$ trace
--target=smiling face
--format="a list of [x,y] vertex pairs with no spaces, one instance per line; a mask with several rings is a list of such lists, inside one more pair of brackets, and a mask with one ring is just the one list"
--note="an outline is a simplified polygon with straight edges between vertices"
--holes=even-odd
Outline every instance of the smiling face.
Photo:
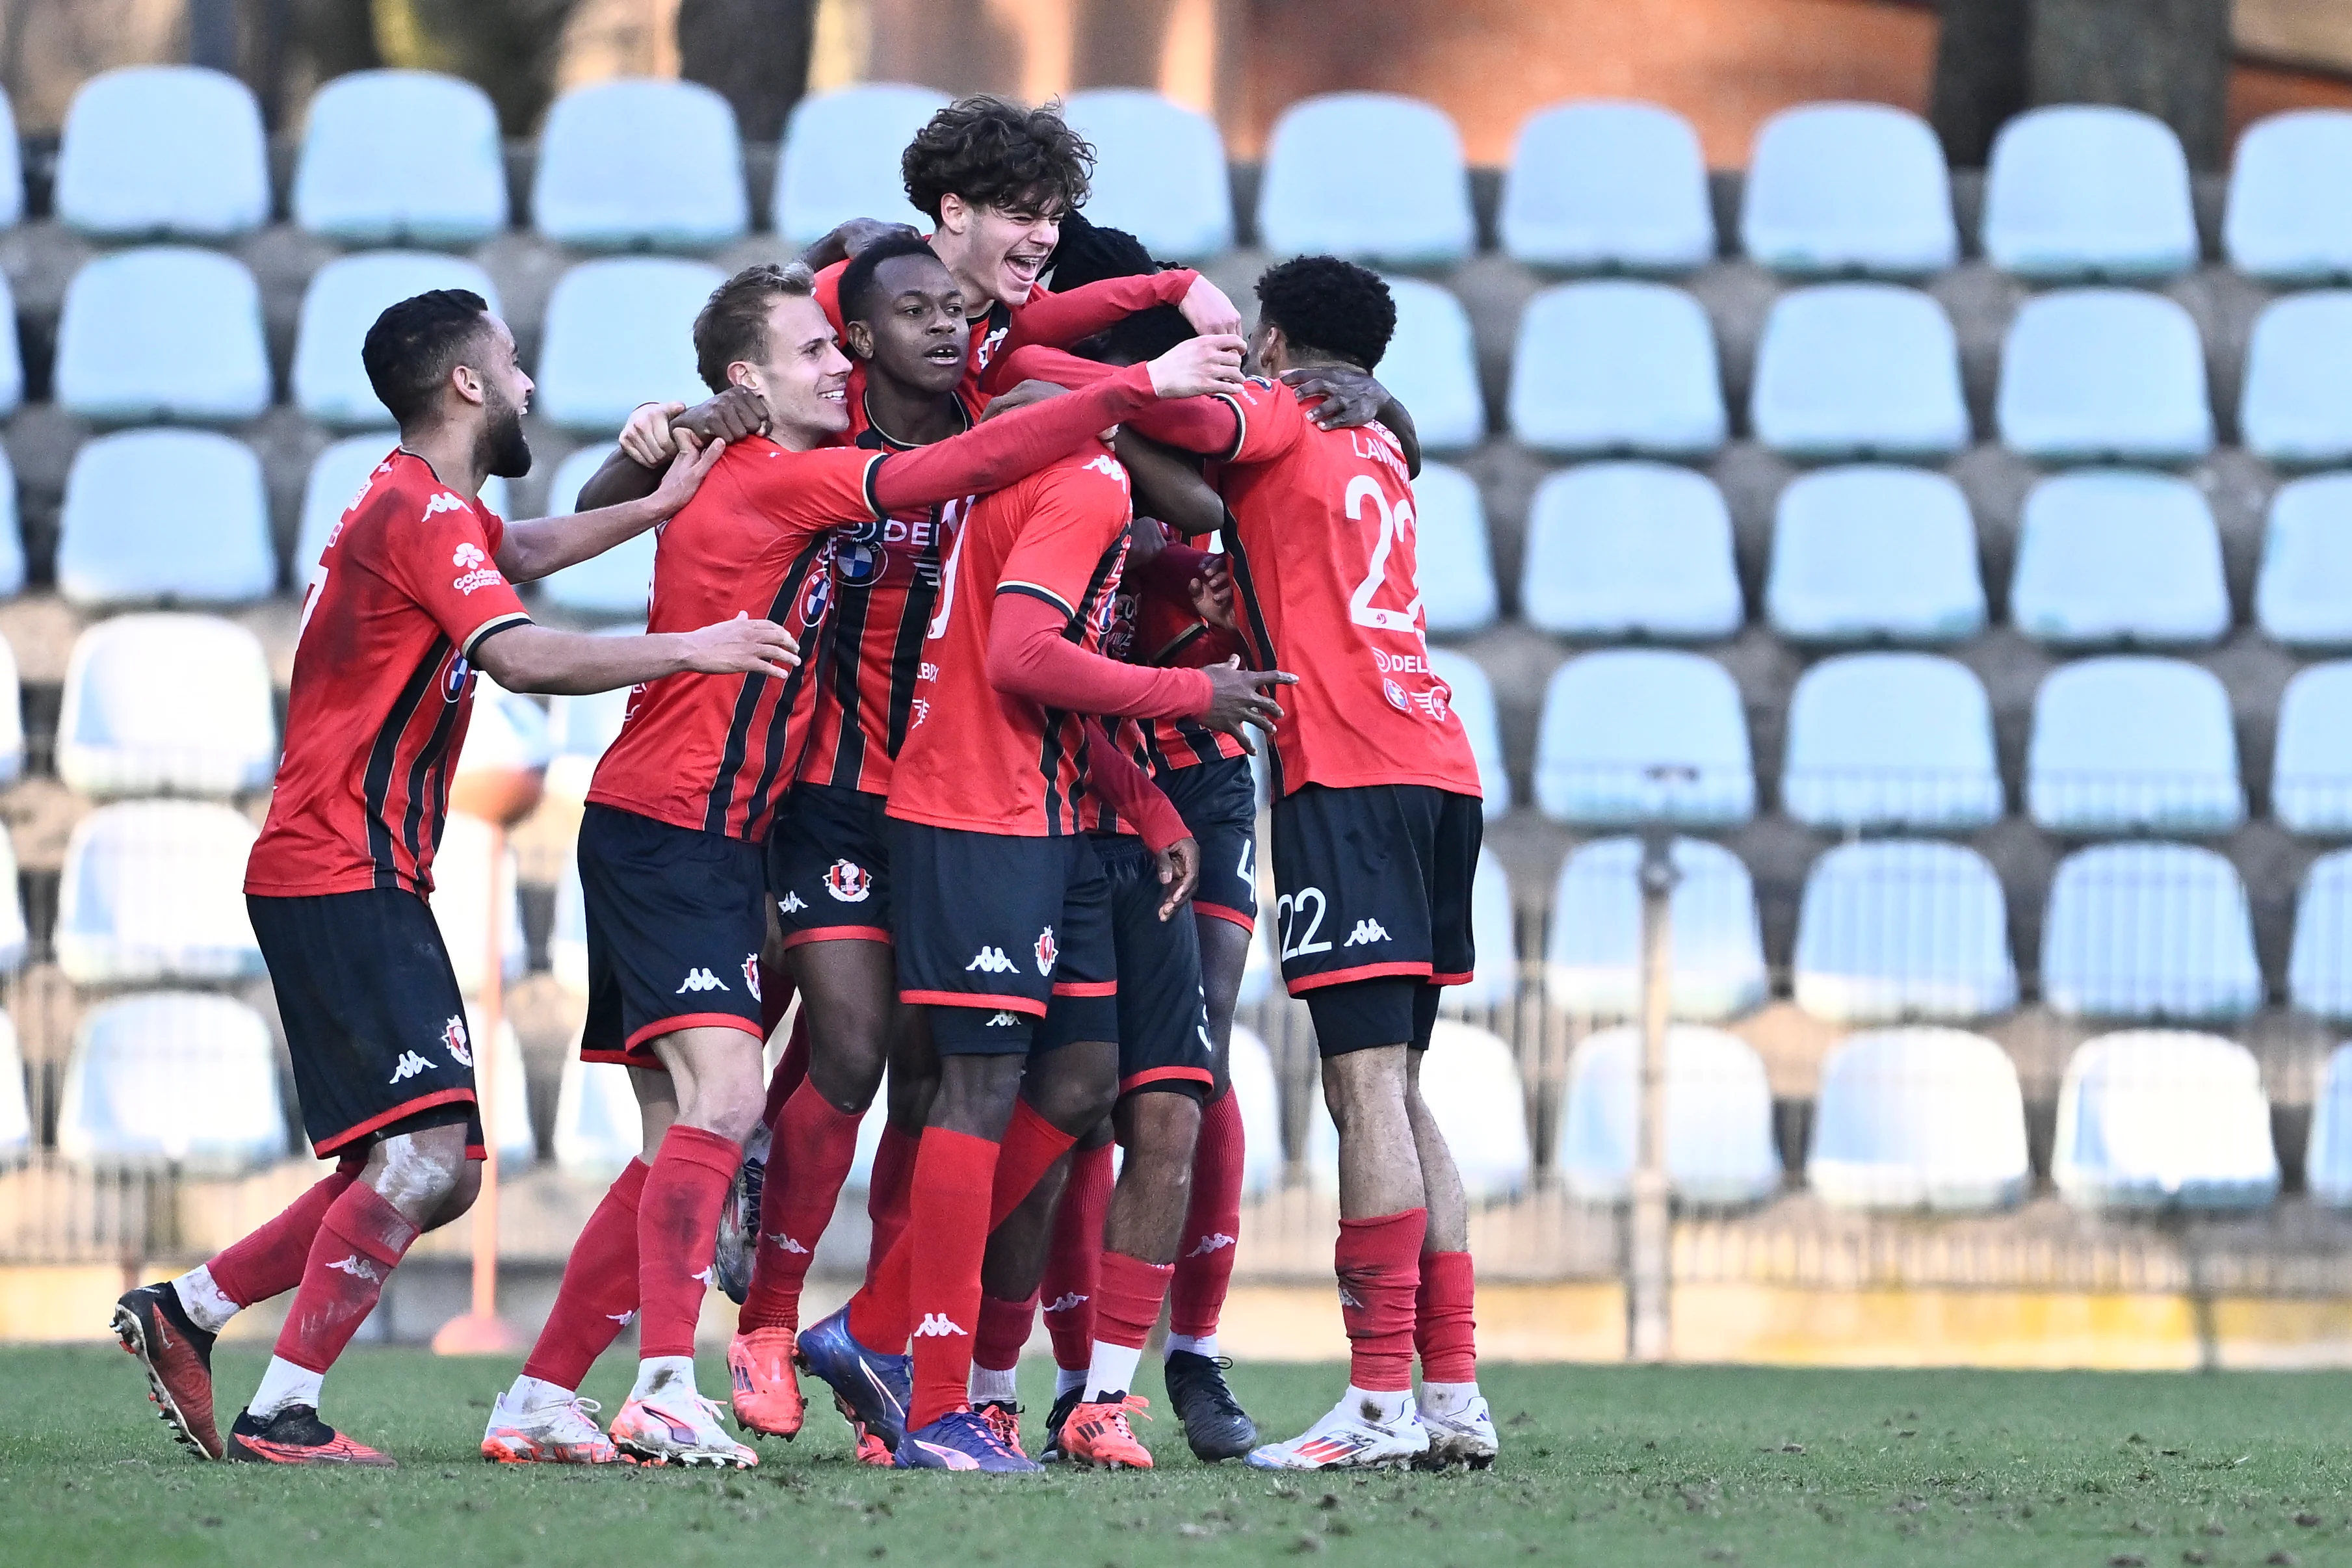
[[963,377],[971,331],[961,287],[945,265],[931,254],[909,254],[885,259],[876,268],[857,318],[846,322],[848,346],[854,354],[871,364],[873,372],[919,394],[935,396],[951,393]]
[[969,313],[979,313],[990,301],[1015,307],[1027,301],[1059,238],[1063,205],[1055,198],[1003,206],[977,206],[950,193],[940,200],[940,226],[932,245],[963,287]]
[[736,361],[728,366],[730,383],[758,393],[767,405],[773,438],[789,449],[804,450],[848,428],[850,418],[846,402],[846,385],[851,367],[821,306],[809,295],[779,294],[771,300],[767,312],[765,356],[761,362]]
[[511,331],[497,316],[488,316],[479,341],[482,346],[472,357],[485,362],[478,367],[460,367],[460,375],[471,369],[486,419],[477,444],[477,459],[488,474],[509,479],[528,475],[533,458],[521,423],[535,384],[521,369]]

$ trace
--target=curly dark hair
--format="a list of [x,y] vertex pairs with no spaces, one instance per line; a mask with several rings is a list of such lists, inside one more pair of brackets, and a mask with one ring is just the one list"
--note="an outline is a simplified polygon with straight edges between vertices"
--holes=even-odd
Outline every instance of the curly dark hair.
[[1359,265],[1328,256],[1297,257],[1270,268],[1255,283],[1262,321],[1277,326],[1296,350],[1340,358],[1368,372],[1376,368],[1386,351],[1397,323],[1394,300],[1384,280]]
[[464,289],[433,289],[394,303],[381,313],[362,341],[362,364],[373,392],[404,428],[432,412],[436,393],[450,373],[472,349],[488,322],[488,305],[481,295]]
[[914,236],[900,234],[888,237],[867,246],[848,262],[839,280],[836,297],[843,321],[868,319],[876,272],[883,262],[907,256],[924,256],[938,260],[928,241]]
[[1057,101],[1030,110],[993,95],[977,95],[960,100],[935,113],[902,153],[901,173],[909,203],[938,222],[942,196],[952,193],[972,205],[1018,211],[1074,210],[1088,197],[1095,150],[1065,122]]
[[[1121,229],[1094,225],[1080,213],[1073,212],[1063,220],[1059,243],[1054,254],[1051,275],[1055,290],[1066,291],[1109,279],[1151,274],[1163,269],[1134,235]],[[1196,334],[1190,323],[1173,306],[1159,305],[1131,314],[1074,347],[1081,355],[1113,363],[1132,364],[1153,359]]]
[[724,392],[729,385],[728,366],[739,361],[762,361],[768,351],[768,310],[774,299],[781,296],[805,297],[814,294],[814,277],[804,265],[760,263],[741,269],[713,290],[691,328],[698,375],[713,393]]

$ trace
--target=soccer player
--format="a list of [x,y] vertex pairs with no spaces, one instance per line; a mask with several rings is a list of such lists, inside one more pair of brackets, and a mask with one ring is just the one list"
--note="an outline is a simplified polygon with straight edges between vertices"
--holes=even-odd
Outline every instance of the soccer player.
[[[533,384],[517,364],[512,336],[475,293],[438,289],[390,306],[369,330],[362,354],[373,390],[400,424],[401,437],[331,532],[306,591],[290,683],[284,759],[246,879],[248,910],[278,997],[310,1142],[339,1167],[262,1227],[186,1275],[126,1293],[114,1311],[114,1331],[146,1369],[153,1398],[176,1436],[209,1458],[389,1467],[388,1457],[334,1430],[318,1417],[324,1375],[378,1300],[385,1279],[420,1233],[462,1215],[474,1198],[482,1148],[464,1005],[427,900],[452,769],[466,731],[478,668],[512,690],[588,693],[688,671],[782,676],[797,662],[794,642],[770,620],[743,618],[625,639],[569,634],[533,626],[511,586],[605,550],[677,511],[720,454],[685,454],[648,500],[509,527],[478,502],[484,478],[528,473],[531,458],[520,421]],[[223,1441],[214,1417],[209,1352],[235,1311],[290,1289],[297,1294],[259,1388]]]

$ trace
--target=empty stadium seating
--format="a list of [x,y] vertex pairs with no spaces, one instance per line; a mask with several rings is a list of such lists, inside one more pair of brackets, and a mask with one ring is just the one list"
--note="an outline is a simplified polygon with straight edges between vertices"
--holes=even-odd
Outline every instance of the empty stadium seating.
[[1345,92],[1309,98],[1292,104],[1278,116],[1268,137],[1255,217],[1260,242],[1276,255],[1332,254],[1364,262],[1406,268],[1440,267],[1464,259],[1475,247],[1476,234],[1460,137],[1444,112],[1420,100],[1387,93]]
[[615,258],[584,263],[565,272],[550,297],[538,371],[537,413],[567,431],[607,439],[616,434],[634,407],[650,399],[697,403],[709,395],[696,374],[691,331],[692,321],[724,275],[706,263],[667,258]]
[[2215,1036],[2182,1031],[2142,1030],[2105,1035],[2084,1043],[2069,1061],[2061,1089],[2052,1174],[2059,1192],[2073,1204],[2096,1209],[2226,1210],[2264,1206],[2276,1196],[2280,1176],[2259,1068],[2245,1047]]
[[1418,577],[1426,627],[1433,637],[1476,632],[1494,623],[1498,602],[1485,506],[1475,481],[1461,470],[1443,463],[1429,463],[1412,481]]
[[[562,799],[583,800],[596,763],[620,730],[629,694],[625,689],[602,693],[557,696],[551,700],[548,721],[551,753],[546,778],[547,790]],[[633,625],[610,628],[615,636],[642,632],[642,626]]]
[[[1527,1126],[1524,1089],[1517,1060],[1506,1041],[1487,1031],[1445,1018],[1436,1024],[1420,1079],[1421,1092],[1452,1153],[1468,1199],[1475,1204],[1508,1200],[1523,1192],[1532,1179],[1532,1152]],[[1338,1191],[1338,1135],[1328,1109],[1320,1108],[1309,1117],[1308,1168],[1325,1192]]]
[[[1607,1019],[1634,1016],[1641,1007],[1641,844],[1628,837],[1583,843],[1562,861],[1555,893],[1545,961],[1547,994],[1553,1005],[1574,1016]],[[1767,977],[1751,879],[1746,868],[1728,849],[1704,840],[1676,838],[1670,850],[1677,879],[1671,895],[1672,942],[1670,989],[1675,1016],[1708,1022],[1732,1016],[1761,1003],[1767,993]]]
[[[535,1163],[537,1143],[530,1114],[527,1075],[519,1037],[511,1017],[501,1014],[490,1049],[490,1062],[496,1073],[495,1136],[503,1174],[510,1174]],[[486,1032],[480,1014],[469,1004],[466,1016],[466,1032],[478,1082],[487,1076],[480,1059]]]
[[1475,967],[1469,984],[1445,987],[1441,994],[1441,1005],[1450,1012],[1467,1012],[1510,1005],[1518,994],[1518,957],[1509,879],[1502,862],[1490,847],[1481,847],[1476,861],[1472,899],[1472,919]]
[[2096,846],[2074,852],[2059,864],[2044,913],[2041,963],[2043,999],[2061,1016],[2195,1022],[2228,1021],[2245,1017],[2260,1006],[2263,995],[2244,887],[2229,861],[2210,850],[2174,844],[2126,843]]
[[2231,169],[2222,226],[2223,247],[2232,268],[2267,283],[2288,286],[2352,279],[2352,216],[2337,202],[2313,199],[2313,193],[2342,188],[2352,176],[2352,114],[2338,109],[2314,109],[2275,114],[2249,126],[2238,142]]
[[[447,816],[433,867],[435,888],[430,904],[463,994],[478,995],[488,974],[491,874],[491,828],[478,818],[454,811]],[[518,864],[510,847],[501,855],[498,876],[500,972],[505,984],[513,984],[527,972],[529,953],[522,924]]]
[[1709,478],[1690,469],[1650,461],[1592,463],[1553,471],[1538,485],[1529,513],[1520,592],[1520,612],[1531,625],[1567,637],[1597,640],[1637,637],[1667,641],[1706,641],[1729,636],[1738,628],[1745,612],[1734,561],[1732,524],[1723,496]]
[[2300,649],[2328,650],[2352,647],[2352,474],[2329,474],[2297,479],[2279,487],[2271,499],[2255,593],[2256,621],[2263,633],[2275,640]]
[[2053,463],[2095,461],[2184,463],[2203,456],[2213,446],[2213,423],[2207,398],[2204,359],[2195,323],[2180,305],[2159,295],[2114,288],[2060,290],[2030,298],[2019,307],[2004,339],[1995,410],[2001,442],[2029,458]]
[[2342,463],[2352,458],[2352,372],[2346,367],[2352,352],[2352,291],[2337,289],[2287,297],[2273,301],[2255,321],[2247,350],[2239,420],[2244,446],[2256,455],[2278,464],[2308,467]]
[[1763,328],[1750,403],[1750,424],[1766,447],[1803,459],[1932,458],[1949,456],[1968,445],[1970,426],[1961,390],[1957,337],[1940,304],[1922,291],[1884,283],[1825,284],[1785,293],[1775,302]]
[[269,216],[271,194],[261,115],[250,89],[226,73],[194,67],[150,66],[105,71],[81,85],[68,110],[58,154],[53,204],[61,223],[95,238],[121,242],[170,237],[215,241],[236,237],[261,226]]
[[950,99],[936,89],[891,82],[854,86],[802,99],[791,112],[778,161],[773,201],[776,232],[790,249],[800,250],[843,222],[858,216],[902,222],[929,229],[931,218],[908,205],[900,174],[900,153],[921,126]]
[[1569,660],[1555,671],[1547,686],[1538,740],[1535,784],[1538,803],[1547,816],[1576,826],[1622,826],[1665,821],[1685,826],[1736,825],[1749,818],[1755,809],[1755,784],[1747,727],[1737,686],[1720,664],[1695,653],[1628,649],[1591,653]]
[[[1782,1167],[1772,1140],[1770,1094],[1762,1062],[1752,1047],[1731,1034],[1700,1026],[1675,1026],[1667,1034],[1665,1165],[1671,1190],[1685,1205],[1726,1206],[1759,1202],[1778,1189]],[[1639,1030],[1623,1026],[1597,1032],[1578,1044],[1569,1059],[1567,1100],[1555,1150],[1555,1167],[1571,1195],[1587,1202],[1621,1203],[1628,1194],[1639,1147],[1639,1081],[1643,1046]]]
[[2008,1011],[2017,1001],[2017,980],[2010,952],[2004,897],[1991,865],[1976,850],[1958,845],[1912,839],[1837,845],[1815,861],[1806,879],[1795,949],[1793,991],[1797,1005],[1819,1017],[1848,1026],[1928,1019],[1969,1020]]
[[32,1152],[34,1131],[24,1065],[14,1024],[5,1013],[0,1013],[0,1172],[24,1164]]
[[22,146],[19,139],[12,103],[5,91],[0,91],[0,228],[12,227],[23,220],[25,210],[25,185],[22,163]]
[[2188,836],[2231,831],[2244,820],[2246,807],[2227,691],[2217,676],[2186,661],[2138,656],[2113,656],[2079,661],[2053,671],[2037,692],[2027,759],[2026,804],[2032,820],[2050,831],[2087,835],[2146,831]]
[[259,416],[271,402],[273,383],[264,339],[259,293],[251,272],[234,258],[185,247],[160,246],[121,251],[98,258],[80,268],[68,286],[58,323],[54,381],[57,402],[66,412],[95,423],[119,425],[150,422],[234,423]]
[[[341,517],[365,489],[377,468],[396,447],[396,436],[386,430],[345,437],[324,448],[314,460],[305,482],[290,576],[294,592],[301,593]],[[477,501],[501,517],[512,517],[508,480],[494,475],[486,478]]]
[[[29,935],[21,881],[12,837],[0,827],[0,973],[16,974],[23,966],[26,956]],[[5,1064],[0,1064],[0,1097],[5,1093]],[[13,1030],[7,1030],[5,1043],[13,1047]],[[5,1129],[0,1129],[0,1145],[5,1145]],[[0,1110],[0,1122],[5,1122],[5,1110]]]
[[2010,600],[2011,619],[2029,637],[2061,647],[2199,645],[2217,641],[2230,627],[2231,611],[2219,534],[2210,507],[2195,484],[2172,476],[2134,470],[2090,469],[2047,477],[2028,492],[2021,515]]
[[1452,710],[1470,744],[1478,767],[1486,817],[1489,822],[1508,813],[1512,801],[1511,783],[1504,760],[1499,722],[1492,684],[1484,668],[1475,659],[1451,649],[1432,649],[1429,656],[1431,673],[1450,687]]
[[2352,1044],[2337,1046],[2327,1058],[2314,1104],[2310,1135],[2305,1157],[2305,1187],[2315,1200],[2338,1209],[2352,1205]]
[[1621,453],[1669,458],[1706,457],[1723,445],[1727,429],[1716,344],[1704,310],[1689,294],[1665,285],[1617,279],[1558,285],[1535,295],[1521,313],[1513,353],[1507,402],[1509,429],[1522,443],[1548,455],[1568,458]]
[[550,972],[557,983],[576,996],[585,996],[589,989],[584,895],[574,854],[564,854],[554,891],[552,920],[548,946]]
[[1397,276],[1387,279],[1397,310],[1397,322],[1389,348],[1377,367],[1383,384],[1409,410],[1422,449],[1432,454],[1460,452],[1476,447],[1486,435],[1486,419],[1478,380],[1475,347],[1468,315],[1454,293],[1425,280]]
[[1782,110],[1766,121],[1758,133],[1742,195],[1741,246],[1750,258],[1779,272],[1800,276],[1848,273],[1913,278],[1952,266],[1958,249],[1943,151],[1930,128],[1916,116],[1884,104],[1811,103]]
[[2338,850],[2318,857],[2305,873],[2297,901],[2287,978],[2289,1001],[2297,1010],[2331,1022],[2352,1022],[2352,850]]
[[1655,104],[1588,100],[1559,105],[1533,114],[1518,130],[1503,184],[1497,226],[1504,253],[1528,266],[1570,271],[1678,272],[1697,268],[1713,258],[1717,243],[1703,153],[1696,134],[1682,117]]
[[55,747],[58,775],[77,791],[100,798],[153,794],[234,795],[265,788],[276,771],[279,748],[272,700],[272,674],[260,639],[241,626],[206,615],[155,614],[117,616],[91,626],[76,641],[68,666]]
[[1223,141],[1213,119],[1150,91],[1115,87],[1075,93],[1065,103],[1066,118],[1096,148],[1097,161],[1086,210],[1090,221],[1133,233],[1156,258],[1186,262],[1203,259],[1231,248],[1234,242],[1232,195]]
[[55,563],[57,586],[67,602],[89,608],[151,603],[236,604],[266,597],[278,584],[278,562],[270,533],[261,464],[252,448],[227,437],[209,432],[152,429],[115,433],[86,442],[77,450],[68,475]]
[[373,393],[362,363],[362,348],[368,331],[387,307],[409,297],[436,289],[467,289],[481,296],[495,314],[500,308],[497,289],[478,265],[459,258],[426,252],[388,251],[346,257],[329,263],[313,275],[303,299],[290,380],[293,401],[306,416],[334,429],[392,429],[394,418]]
[[0,785],[13,784],[23,774],[26,759],[26,742],[20,675],[15,654],[5,639],[0,637]]
[[2336,837],[2352,835],[2352,661],[2338,661],[2305,668],[2289,681],[2279,705],[2271,796],[2273,813],[2282,826],[2299,834]]
[[[19,345],[14,298],[4,279],[0,279],[0,419],[13,416],[22,404],[25,387],[23,356]],[[9,489],[13,491],[13,478],[11,474]],[[5,101],[5,94],[0,94],[0,101]],[[8,499],[13,509],[13,494]]]
[[[543,605],[593,619],[643,621],[647,612],[657,536],[655,531],[648,530],[600,554],[564,568],[538,582],[534,593]],[[549,490],[549,515],[568,514],[575,510],[579,490],[616,447],[601,442],[574,451],[558,468]]]
[[241,894],[245,868],[257,830],[247,818],[225,805],[183,801],[137,801],[101,805],[76,825],[67,843],[53,944],[58,967],[76,984],[91,986],[178,982],[225,982],[258,977],[264,968]]
[[230,997],[183,992],[154,992],[121,998],[90,1009],[80,1020],[66,1068],[57,1129],[58,1150],[68,1159],[100,1169],[142,1171],[174,1170],[193,1175],[235,1175],[276,1163],[287,1155],[287,1134],[273,1044],[268,1026],[253,1009]]
[[1764,601],[1768,618],[1778,635],[1800,642],[1837,644],[1877,640],[1925,643],[1958,641],[1982,630],[1988,611],[1968,501],[1956,482],[1939,472],[1891,466],[1858,465],[1801,474],[1781,490],[1777,504]]
[[2186,271],[2197,259],[2198,245],[2187,163],[2177,136],[2161,121],[2136,110],[2099,105],[2061,105],[2031,110],[2006,122],[1995,138],[1988,168],[1981,226],[1982,249],[2000,269],[2036,280],[2156,279]]
[[1956,661],[1926,654],[1858,653],[1825,659],[1801,676],[1790,700],[1781,794],[1788,814],[1811,827],[1843,830],[1892,827],[1948,831],[1989,826],[2001,816],[2003,802],[1989,698],[1977,676]]
[[12,597],[25,590],[26,577],[26,563],[19,516],[16,474],[5,453],[0,453],[0,596]]
[[1806,1167],[1807,1184],[1825,1202],[1843,1208],[1967,1213],[2004,1207],[2023,1196],[2032,1183],[2022,1100],[2016,1069],[1997,1044],[1979,1036],[1951,1028],[1909,1027],[1859,1032],[1836,1046],[1822,1061]]
[[1279,1183],[1286,1164],[1278,1090],[1271,1053],[1262,1039],[1246,1026],[1236,1022],[1232,1030],[1230,1051],[1230,1080],[1242,1113],[1244,1144],[1244,1196],[1255,1197],[1272,1190]]
[[735,116],[724,97],[698,82],[624,78],[574,89],[555,100],[541,133],[531,199],[532,218],[540,232],[559,243],[588,249],[709,249],[740,237],[748,231],[750,209]]
[[407,245],[457,247],[478,244],[509,226],[509,207],[499,126],[493,103],[479,87],[453,77],[425,71],[385,69],[350,73],[324,84],[310,101],[290,198],[294,223],[312,234],[350,246]]
[[609,1180],[643,1152],[642,1122],[627,1068],[613,1063],[589,1063],[580,1060],[577,1037],[563,1053],[551,1138],[552,1153],[560,1168],[584,1175]]
[[498,773],[540,773],[549,765],[552,750],[546,710],[532,698],[506,690],[484,675],[478,682],[470,721],[452,774],[453,798],[463,801],[467,776]]

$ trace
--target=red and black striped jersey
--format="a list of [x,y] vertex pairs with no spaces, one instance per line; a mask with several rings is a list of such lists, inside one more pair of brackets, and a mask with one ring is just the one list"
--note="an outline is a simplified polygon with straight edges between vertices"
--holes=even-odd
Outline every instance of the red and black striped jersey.
[[476,679],[470,660],[488,637],[530,619],[494,561],[505,527],[498,515],[445,486],[424,458],[396,448],[376,468],[331,533],[305,591],[289,690],[284,752],[266,822],[251,853],[245,886],[249,894],[291,897],[394,888],[429,896],[432,861],[445,821],[450,773],[466,734]]

